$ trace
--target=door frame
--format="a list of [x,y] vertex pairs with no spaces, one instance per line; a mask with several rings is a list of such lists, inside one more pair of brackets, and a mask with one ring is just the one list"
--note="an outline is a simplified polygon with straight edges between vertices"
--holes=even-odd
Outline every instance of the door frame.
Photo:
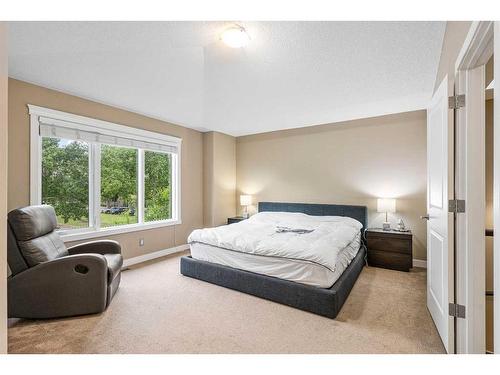
[[[465,106],[456,109],[455,116],[456,121],[455,174],[455,198],[465,200],[466,210],[456,215],[455,303],[465,306],[466,319],[456,318],[456,353],[485,353],[485,137],[485,88],[484,67],[493,53],[494,21],[474,21],[471,26],[455,64],[455,95],[465,94]],[[500,192],[500,186],[497,174],[500,164],[500,153],[495,152],[495,169],[494,200]],[[499,223],[500,213],[499,205],[495,202],[494,209],[495,223]],[[495,131],[494,149],[500,151],[500,139]],[[499,244],[494,240],[495,260],[500,252]]]
[[[494,188],[493,192],[494,196],[494,211],[493,215],[494,221],[494,228],[500,228],[500,131],[494,131]],[[494,76],[499,77],[494,84],[494,125],[499,126],[500,124],[500,83],[500,60],[496,59],[494,63]],[[494,255],[494,291],[500,292],[500,240],[494,238],[494,243],[493,247]],[[500,298],[497,297],[494,301],[494,346],[500,347]],[[500,57],[500,22],[496,21],[494,25],[494,34],[497,38],[494,38],[494,49]],[[498,349],[496,353],[500,352]]]

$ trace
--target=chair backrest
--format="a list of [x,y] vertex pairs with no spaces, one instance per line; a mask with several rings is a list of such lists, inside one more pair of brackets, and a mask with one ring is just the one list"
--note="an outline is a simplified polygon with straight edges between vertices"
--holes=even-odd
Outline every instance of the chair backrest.
[[17,241],[14,235],[11,227],[9,223],[7,223],[7,254],[8,264],[10,271],[10,275],[14,275],[26,270],[28,266],[17,244]]
[[13,210],[8,215],[9,232],[8,251],[8,262],[13,275],[23,271],[27,268],[32,267],[44,262],[68,255],[67,249],[59,235],[54,231],[57,227],[57,221],[54,208],[48,205],[40,205],[36,206],[30,206]]

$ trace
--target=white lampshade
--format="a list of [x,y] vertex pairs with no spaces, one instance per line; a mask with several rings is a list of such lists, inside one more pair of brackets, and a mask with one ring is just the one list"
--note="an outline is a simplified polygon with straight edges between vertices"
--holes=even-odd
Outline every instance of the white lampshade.
[[240,205],[243,206],[248,206],[252,204],[252,196],[250,195],[240,195]]
[[396,199],[385,199],[379,198],[381,199],[377,199],[377,211],[381,213],[395,213],[396,211]]

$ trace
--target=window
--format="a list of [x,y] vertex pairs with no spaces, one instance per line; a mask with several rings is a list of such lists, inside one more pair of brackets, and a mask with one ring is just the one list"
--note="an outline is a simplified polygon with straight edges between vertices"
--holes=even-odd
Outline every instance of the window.
[[69,240],[75,240],[180,223],[179,194],[179,166],[181,139],[173,137],[29,105],[31,121],[31,204],[45,203],[54,206],[61,235]]
[[85,228],[89,227],[89,145],[85,142],[56,138],[42,138],[42,202],[54,206],[59,227],[66,229]]
[[101,145],[101,198],[100,219],[101,227],[109,227],[137,223],[137,192],[138,186],[137,171],[138,149],[112,146],[108,145]]
[[170,189],[171,185],[170,173],[171,169],[171,156],[168,154],[163,154],[149,151],[145,151],[145,181],[144,185],[145,201],[145,222],[171,219],[171,193]]

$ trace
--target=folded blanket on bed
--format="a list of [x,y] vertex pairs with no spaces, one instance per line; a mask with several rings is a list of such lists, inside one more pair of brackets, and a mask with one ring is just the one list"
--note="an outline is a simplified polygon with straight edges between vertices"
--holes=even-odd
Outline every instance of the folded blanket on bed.
[[[334,271],[338,253],[353,241],[359,234],[362,227],[361,223],[351,218],[335,216],[312,216],[300,213],[263,212],[255,215],[250,218],[239,223],[212,228],[199,229],[192,232],[187,240],[189,244],[196,242],[231,250],[265,256],[290,258],[313,262],[324,266]],[[277,227],[306,230],[300,234],[292,231],[277,232]]]
[[289,232],[297,234],[303,234],[310,233],[314,231],[314,229],[309,229],[293,228],[281,226],[277,226],[276,228],[276,232],[279,233],[289,233]]

